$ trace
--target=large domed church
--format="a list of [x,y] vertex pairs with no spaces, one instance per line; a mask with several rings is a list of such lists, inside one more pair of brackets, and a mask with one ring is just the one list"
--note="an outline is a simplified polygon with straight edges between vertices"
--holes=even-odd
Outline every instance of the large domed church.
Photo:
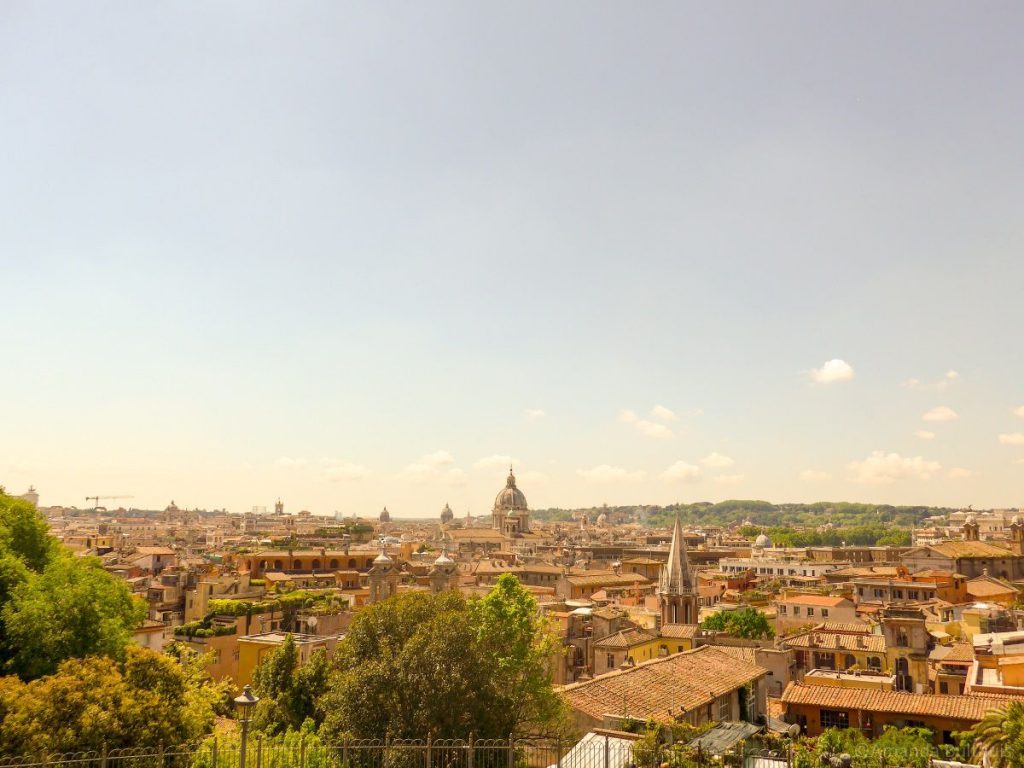
[[511,466],[506,485],[496,496],[493,509],[493,528],[510,537],[530,533],[529,520],[529,512],[526,498],[524,494],[516,485],[516,480]]

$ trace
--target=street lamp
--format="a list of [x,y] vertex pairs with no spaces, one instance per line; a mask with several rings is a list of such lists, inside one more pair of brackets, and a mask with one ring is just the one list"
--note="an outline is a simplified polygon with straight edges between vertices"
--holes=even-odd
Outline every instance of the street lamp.
[[237,697],[233,700],[238,710],[242,727],[240,751],[239,754],[239,764],[240,768],[245,768],[246,764],[246,750],[248,730],[252,708],[259,702],[259,698],[253,694],[249,685],[245,685],[242,694]]

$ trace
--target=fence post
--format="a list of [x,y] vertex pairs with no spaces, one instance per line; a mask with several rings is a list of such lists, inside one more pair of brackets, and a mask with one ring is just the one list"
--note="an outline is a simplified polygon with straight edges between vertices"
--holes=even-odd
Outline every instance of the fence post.
[[431,768],[432,758],[432,734],[428,733],[426,741],[426,768]]
[[347,735],[342,738],[342,768],[347,768],[348,764],[348,737]]
[[213,737],[211,748],[211,758],[212,756],[211,764],[212,768],[218,768],[217,762],[218,758],[218,740],[216,734]]
[[610,743],[609,736],[605,733],[604,742],[604,760],[603,764],[604,768],[609,768],[610,758],[609,751],[610,753]]
[[303,733],[300,739],[299,767],[300,768],[305,768],[305,754],[306,750],[305,739],[306,735],[307,734]]
[[262,768],[262,735],[257,736],[257,753],[256,768]]
[[467,760],[467,768],[474,768],[474,734],[471,732],[469,735],[468,745]]
[[507,761],[508,768],[514,768],[514,737],[512,733],[509,734],[508,751],[508,763]]
[[561,736],[560,733],[556,741],[556,762],[557,768],[562,768],[562,747]]
[[162,741],[158,746],[158,767],[163,768],[164,764],[164,747]]
[[101,759],[100,764],[101,768],[107,768],[108,764],[108,746],[106,740],[102,741],[101,754]]

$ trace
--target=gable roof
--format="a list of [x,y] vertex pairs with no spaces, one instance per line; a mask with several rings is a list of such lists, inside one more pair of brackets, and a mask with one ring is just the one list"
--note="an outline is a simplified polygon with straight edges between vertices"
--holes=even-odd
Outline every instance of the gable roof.
[[560,691],[574,709],[596,719],[601,719],[605,714],[626,712],[630,717],[666,723],[675,723],[675,715],[690,711],[767,674],[767,670],[731,657],[710,646],[704,647],[641,663],[634,667],[616,671],[564,687]]
[[979,722],[988,712],[1015,700],[1009,697],[993,696],[916,694],[905,692],[806,685],[791,682],[783,693],[782,700],[784,704],[823,706],[834,709],[858,709],[868,711],[910,715],[943,717],[958,720]]

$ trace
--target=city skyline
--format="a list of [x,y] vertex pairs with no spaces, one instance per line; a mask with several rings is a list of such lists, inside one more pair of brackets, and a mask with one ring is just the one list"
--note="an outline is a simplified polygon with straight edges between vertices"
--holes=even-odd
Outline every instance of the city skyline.
[[246,509],[282,498],[290,511],[373,515],[386,505],[396,517],[487,513],[511,462],[532,508],[751,499],[1009,507],[1024,504],[1024,360],[1013,344],[1024,272],[1021,229],[1024,105],[1017,96],[1019,5],[934,3],[926,17],[910,6],[845,9],[797,2],[784,14],[765,8],[592,4],[584,15],[567,5],[280,8],[271,4],[120,7],[117,14],[16,2],[0,25],[0,141],[13,150],[0,159],[0,267],[6,280],[0,342],[10,369],[0,381],[0,484],[16,495],[35,485],[44,504],[85,505],[86,494],[130,494],[134,505]]

